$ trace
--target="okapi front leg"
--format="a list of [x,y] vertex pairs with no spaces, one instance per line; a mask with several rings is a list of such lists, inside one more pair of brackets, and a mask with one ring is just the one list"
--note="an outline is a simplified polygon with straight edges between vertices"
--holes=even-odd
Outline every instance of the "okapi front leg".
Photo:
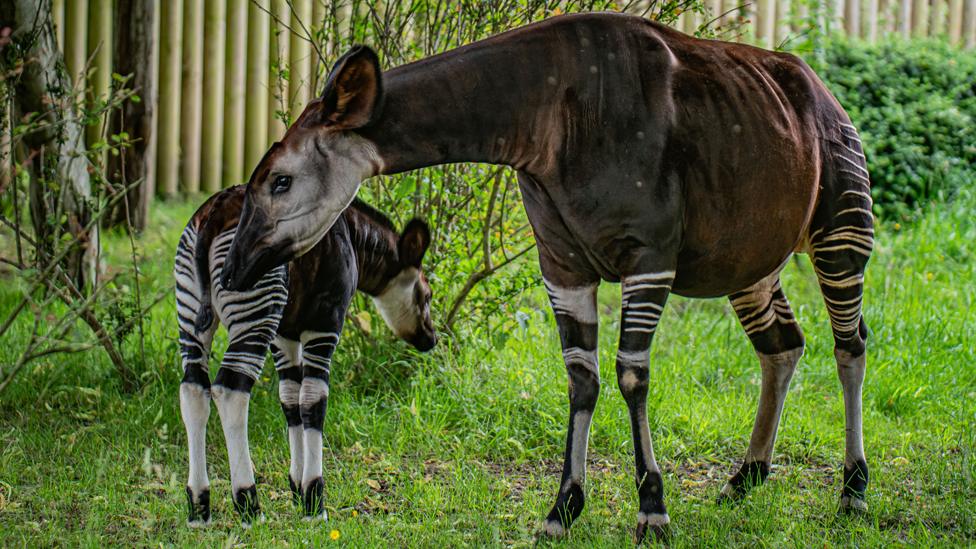
[[657,539],[666,539],[669,534],[669,518],[663,498],[663,479],[654,455],[646,408],[649,380],[649,352],[651,343],[666,302],[674,276],[674,271],[661,271],[623,277],[622,283],[621,332],[616,365],[618,384],[629,411],[635,452],[636,482],[639,499],[639,510],[635,536],[638,543],[643,541],[648,530],[652,531]]
[[791,379],[804,350],[804,337],[780,285],[778,272],[749,288],[731,295],[729,299],[758,356],[762,371],[762,380],[759,402],[751,438],[742,466],[729,480],[723,488],[718,501],[734,501],[742,498],[751,487],[762,484],[769,474],[773,450],[779,423]]
[[571,524],[580,514],[584,506],[583,484],[585,473],[589,430],[593,412],[598,398],[600,385],[597,355],[597,333],[596,284],[578,287],[560,287],[547,281],[546,285],[558,326],[568,378],[570,410],[563,471],[555,503],[545,521],[544,532],[551,536],[563,536]]
[[304,464],[304,435],[299,403],[302,380],[301,343],[278,336],[272,346],[272,350],[279,379],[279,399],[286,422],[290,453],[289,486],[296,503],[301,504],[302,498],[301,490]]
[[[236,371],[226,369],[222,367],[217,376],[212,387],[212,393],[222,425],[229,459],[232,493],[234,506],[246,525],[260,517],[260,512],[252,463],[249,451],[247,426],[250,392],[255,380]],[[228,349],[228,353],[233,349],[233,344]]]
[[304,513],[307,519],[321,518],[327,520],[323,497],[324,487],[322,471],[323,429],[328,400],[331,359],[339,338],[336,332],[307,332],[302,335],[303,349],[303,376],[299,400],[304,439],[304,468],[302,478],[302,497]]

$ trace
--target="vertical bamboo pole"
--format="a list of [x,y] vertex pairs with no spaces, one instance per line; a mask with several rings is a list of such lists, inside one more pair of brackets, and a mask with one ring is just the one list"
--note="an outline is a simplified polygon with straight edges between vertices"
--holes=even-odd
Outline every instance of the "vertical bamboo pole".
[[[92,58],[88,86],[88,104],[90,109],[95,108],[98,100],[105,98],[109,91],[111,84],[113,44],[112,35],[113,14],[112,5],[112,0],[91,0],[89,7],[88,30],[87,28],[88,56]],[[104,114],[102,119],[88,126],[86,130],[86,143],[88,148],[100,139],[105,123]]]
[[860,38],[860,0],[846,0],[845,11],[845,31],[850,38]]
[[778,46],[786,41],[790,34],[790,22],[792,18],[790,4],[790,0],[777,0],[776,5],[776,14],[775,18],[776,24],[776,30],[774,44]]
[[[313,51],[311,58],[311,65],[310,69],[311,79],[310,93],[313,98],[319,96],[321,92],[321,86],[323,85],[321,72],[325,70],[322,65],[328,61],[319,58],[317,53]],[[313,33],[313,38],[318,39],[320,35],[324,35],[323,30],[326,24],[326,8],[324,0],[313,0],[312,24],[310,28]],[[320,50],[325,54],[325,45],[323,41],[318,44]]]
[[697,27],[697,23],[696,14],[691,11],[682,12],[680,21],[681,25],[680,29],[686,34],[693,35]]
[[291,16],[290,51],[289,91],[291,120],[294,121],[303,111],[310,97],[309,90],[310,81],[309,62],[311,47],[304,34],[303,25],[306,29],[311,19],[311,0],[291,0],[292,12]]
[[797,6],[796,13],[797,16],[795,22],[791,28],[792,32],[801,33],[808,31],[811,21],[808,3],[800,1]]
[[864,32],[864,37],[871,43],[877,42],[879,16],[883,18],[883,14],[879,15],[879,12],[883,9],[880,6],[879,0],[868,0],[867,10],[865,14],[866,18]]
[[948,22],[948,33],[950,41],[957,46],[961,43],[962,34],[963,12],[963,0],[950,0]]
[[159,93],[157,173],[157,192],[164,197],[174,197],[178,191],[180,151],[181,83],[183,0],[170,0],[161,3]]
[[913,0],[900,0],[900,4],[898,13],[899,31],[903,38],[910,38],[911,34],[912,14],[912,6]]
[[722,0],[709,0],[708,5],[709,9],[709,13],[707,21],[713,21],[712,26],[713,28],[721,25],[721,21],[718,17],[723,13],[722,6]]
[[970,49],[976,47],[976,0],[965,0],[963,16],[963,32],[965,47]]
[[722,5],[721,10],[718,15],[725,14],[721,20],[722,25],[730,25],[740,13],[740,10],[737,10],[737,4],[732,0],[722,0]]
[[271,57],[269,81],[269,109],[268,144],[281,138],[286,128],[281,116],[288,116],[289,110],[289,97],[288,82],[282,80],[276,69],[283,70],[289,65],[289,47],[290,43],[288,29],[284,25],[290,25],[290,10],[285,0],[271,0],[271,12],[274,16],[270,23],[271,35],[270,39],[271,51]]
[[839,32],[844,30],[844,26],[845,0],[834,0],[832,3],[832,11],[828,20],[830,32]]
[[945,30],[944,26],[945,4],[945,0],[933,0],[930,6],[929,35],[932,36],[938,36],[944,34]]
[[58,46],[63,52],[65,49],[65,43],[64,20],[65,9],[64,0],[53,0],[52,7],[52,14],[55,27],[56,37]]
[[67,2],[65,12],[65,63],[73,85],[77,89],[84,89],[85,85],[83,73],[86,65],[87,38],[88,4],[87,0],[74,0]]
[[181,132],[180,140],[182,145],[181,164],[181,178],[184,191],[188,193],[198,193],[200,188],[201,103],[202,97],[201,77],[203,56],[203,15],[204,9],[203,0],[186,0],[183,12],[183,42]]
[[201,173],[200,177],[202,190],[208,193],[214,193],[222,187],[221,180],[222,147],[224,112],[224,103],[226,16],[226,0],[205,0],[204,33],[204,57],[203,88],[207,92],[203,94],[203,124],[201,130]]
[[247,54],[246,45],[248,36],[247,9],[248,0],[228,0],[227,9],[227,37],[225,67],[226,71],[223,128],[222,182],[225,186],[242,183],[244,140],[244,125],[245,71],[247,64]]
[[756,2],[757,8],[755,23],[755,35],[757,45],[770,49],[774,47],[775,21],[775,16],[776,0],[759,0]]
[[912,33],[913,37],[925,37],[927,34],[928,12],[928,0],[914,0],[912,12]]
[[260,160],[268,146],[268,110],[269,102],[268,77],[269,29],[270,17],[252,2],[248,2],[248,7],[247,78],[245,125],[245,155],[243,173],[245,177],[249,176]]

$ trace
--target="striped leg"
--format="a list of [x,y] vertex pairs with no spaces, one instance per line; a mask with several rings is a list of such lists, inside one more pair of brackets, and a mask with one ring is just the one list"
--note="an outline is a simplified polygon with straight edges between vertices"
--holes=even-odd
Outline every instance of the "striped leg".
[[571,524],[580,514],[584,506],[583,484],[585,473],[589,428],[592,416],[598,397],[600,384],[597,357],[597,319],[596,296],[597,284],[569,287],[562,287],[545,281],[555,316],[563,350],[563,356],[569,379],[570,414],[563,469],[560,486],[555,503],[544,523],[544,533],[551,536],[563,536]]
[[260,516],[252,462],[249,451],[247,425],[250,390],[261,373],[270,344],[274,338],[287,300],[287,266],[280,266],[267,273],[250,289],[239,292],[226,291],[219,281],[224,262],[234,234],[232,229],[217,236],[212,247],[211,276],[214,286],[214,300],[219,317],[227,328],[230,343],[224,354],[222,364],[213,383],[212,394],[220,417],[228,452],[234,505],[246,524]]
[[831,199],[825,198],[821,211],[817,212],[810,238],[811,254],[833,330],[838,374],[843,388],[846,422],[846,447],[844,467],[844,484],[841,500],[841,511],[863,511],[867,509],[865,493],[868,482],[868,469],[863,448],[862,427],[862,386],[866,368],[866,349],[867,327],[861,314],[864,272],[873,247],[873,217],[868,175],[856,130],[851,126],[842,124],[843,143],[834,143],[836,194]]
[[302,497],[304,512],[307,519],[327,519],[323,498],[324,485],[322,475],[323,429],[329,393],[329,383],[331,360],[339,339],[338,332],[303,332],[302,337],[303,376],[299,399],[301,420],[304,433],[304,468],[302,476]]
[[302,382],[301,343],[284,338],[279,335],[271,346],[275,362],[275,367],[279,377],[279,400],[287,425],[290,455],[289,486],[296,502],[301,503],[301,492],[304,457],[304,439],[301,414],[299,408],[300,391]]
[[649,356],[650,346],[673,282],[675,271],[657,271],[624,277],[622,281],[621,331],[616,363],[616,370],[619,388],[627,405],[630,417],[635,455],[636,474],[635,478],[639,499],[638,521],[635,535],[638,543],[642,542],[649,529],[657,539],[666,539],[669,533],[669,518],[663,498],[663,479],[654,455],[646,408],[649,380]]
[[781,415],[792,376],[804,350],[804,338],[780,285],[779,273],[776,272],[753,286],[730,296],[731,303],[758,356],[762,371],[762,382],[759,401],[752,435],[742,466],[723,488],[718,500],[723,501],[737,500],[746,494],[750,488],[763,483],[769,474],[773,448]]
[[200,293],[193,258],[196,233],[192,227],[187,227],[178,245],[175,264],[176,290],[176,304],[179,328],[179,339],[183,376],[180,386],[180,400],[181,416],[186,429],[189,454],[189,468],[186,489],[189,510],[187,523],[192,526],[208,524],[211,518],[209,482],[206,461],[206,430],[210,412],[211,386],[208,369],[209,355],[216,324],[198,334],[194,325],[200,306]]

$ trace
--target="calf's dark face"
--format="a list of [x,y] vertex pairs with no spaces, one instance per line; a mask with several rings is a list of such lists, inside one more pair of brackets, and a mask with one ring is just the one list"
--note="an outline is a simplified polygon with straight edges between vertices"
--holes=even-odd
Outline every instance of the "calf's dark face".
[[437,337],[430,314],[431,289],[422,269],[422,260],[429,246],[430,240],[430,232],[425,222],[418,220],[411,220],[401,235],[398,243],[399,273],[391,279],[380,293],[373,298],[376,307],[386,323],[395,334],[421,351],[428,351],[437,343]]
[[380,171],[382,163],[372,143],[355,132],[367,125],[377,116],[381,98],[380,68],[375,53],[365,47],[356,47],[341,58],[330,75],[322,97],[312,101],[279,142],[274,144],[255,169],[247,186],[241,218],[220,279],[224,287],[231,290],[248,289],[269,270],[308,251],[324,236],[355,196],[362,181]]

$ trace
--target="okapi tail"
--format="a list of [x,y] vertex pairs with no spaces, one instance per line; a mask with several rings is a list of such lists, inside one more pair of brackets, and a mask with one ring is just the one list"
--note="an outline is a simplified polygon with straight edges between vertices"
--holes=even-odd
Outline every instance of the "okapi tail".
[[209,215],[201,225],[195,245],[194,254],[194,260],[198,276],[200,301],[200,306],[194,323],[194,327],[197,333],[205,331],[212,326],[214,318],[211,294],[210,251],[212,243],[218,231],[213,228],[217,224],[209,222]]

